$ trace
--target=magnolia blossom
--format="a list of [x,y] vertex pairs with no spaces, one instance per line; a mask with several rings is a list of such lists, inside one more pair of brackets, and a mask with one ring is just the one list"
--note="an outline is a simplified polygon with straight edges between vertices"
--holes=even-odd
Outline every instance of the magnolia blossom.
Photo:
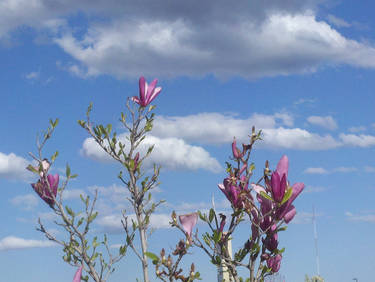
[[149,104],[158,96],[161,91],[162,87],[156,87],[157,81],[157,79],[154,79],[149,86],[142,75],[139,80],[139,97],[136,96],[132,97],[132,101],[136,102],[138,104],[143,107],[145,107]]
[[44,179],[44,178],[39,179],[37,183],[35,183],[31,184],[34,190],[40,197],[42,199],[51,207],[53,207],[54,203],[54,198],[56,197],[59,180],[59,175],[57,174],[55,175],[49,175],[47,176],[48,184]]
[[277,202],[282,202],[284,196],[287,188],[288,186],[287,178],[288,174],[288,158],[284,155],[280,160],[277,166],[277,170],[273,172],[271,178],[271,189],[273,197],[273,199]]
[[194,212],[196,213],[185,214],[187,215],[181,215],[179,216],[179,220],[184,230],[190,239],[194,226],[197,224],[198,218],[198,213]]
[[243,155],[239,149],[237,148],[236,144],[236,140],[235,137],[232,143],[232,150],[233,156],[235,159],[239,159],[243,157]]
[[279,271],[282,257],[280,254],[276,254],[278,255],[268,258],[267,263],[267,265],[270,269],[271,267],[272,272],[274,272],[274,273]]
[[82,271],[83,267],[81,265],[75,274],[73,280],[73,282],[79,282],[81,281]]

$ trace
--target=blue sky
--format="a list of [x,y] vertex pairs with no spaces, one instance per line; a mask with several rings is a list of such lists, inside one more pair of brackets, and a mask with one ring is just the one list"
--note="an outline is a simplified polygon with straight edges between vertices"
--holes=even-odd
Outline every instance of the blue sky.
[[[168,216],[173,209],[180,213],[209,209],[213,194],[218,209],[224,210],[228,208],[217,186],[225,176],[224,164],[231,152],[230,145],[233,136],[244,142],[253,125],[264,131],[263,140],[256,146],[253,156],[259,175],[267,158],[274,169],[282,154],[288,155],[290,162],[290,182],[305,182],[306,188],[296,201],[297,215],[287,231],[280,235],[281,244],[287,248],[280,271],[288,282],[302,282],[305,274],[316,274],[312,216],[312,205],[316,208],[321,275],[329,282],[351,281],[355,277],[362,281],[372,282],[375,263],[375,247],[373,236],[375,229],[375,167],[374,154],[375,140],[374,95],[375,39],[374,4],[369,1],[312,0],[308,1],[238,1],[234,4],[224,1],[189,1],[182,3],[175,1],[97,1],[3,0],[0,4],[0,130],[2,138],[0,149],[0,212],[3,225],[0,231],[0,263],[2,267],[1,282],[71,281],[75,270],[61,261],[61,249],[51,245],[35,229],[39,216],[56,236],[65,236],[53,223],[50,209],[34,193],[29,183],[37,180],[24,169],[31,161],[28,152],[35,151],[36,134],[47,127],[49,118],[60,118],[60,123],[53,138],[46,146],[46,157],[58,150],[60,155],[53,169],[54,173],[62,173],[67,162],[79,177],[69,184],[66,201],[74,207],[79,208],[79,194],[90,194],[97,188],[101,197],[98,203],[99,216],[93,232],[101,237],[104,232],[109,232],[113,251],[123,239],[119,222],[121,210],[128,207],[125,190],[117,178],[119,166],[106,160],[77,123],[77,119],[84,119],[87,106],[92,101],[94,105],[92,117],[97,122],[113,124],[118,133],[124,133],[118,122],[119,113],[125,110],[126,97],[138,94],[138,77],[144,75],[149,80],[158,78],[163,90],[155,102],[157,117],[150,141],[157,145],[151,160],[162,164],[161,184],[154,197],[168,200],[152,221],[153,226],[159,227],[151,237],[150,250],[157,253],[163,246],[171,249],[182,235],[175,230],[167,228]],[[110,281],[132,281],[141,276],[141,268],[130,251]],[[200,250],[193,250],[193,257],[205,281],[215,281],[216,273]],[[244,236],[249,230],[243,228],[238,236]]]

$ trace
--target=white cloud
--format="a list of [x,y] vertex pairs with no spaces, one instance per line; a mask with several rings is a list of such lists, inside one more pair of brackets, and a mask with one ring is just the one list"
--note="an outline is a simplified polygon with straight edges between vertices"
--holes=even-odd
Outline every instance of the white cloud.
[[35,208],[38,204],[40,199],[36,196],[33,194],[27,194],[25,195],[20,195],[13,198],[10,201],[12,204],[20,207],[25,210],[31,210]]
[[263,148],[282,148],[302,150],[325,150],[335,148],[342,145],[330,135],[322,135],[311,133],[306,130],[297,128],[285,128],[280,125],[292,126],[294,122],[293,115],[286,113],[276,113],[272,115],[265,115],[256,113],[245,119],[238,118],[232,115],[225,115],[218,113],[201,113],[182,117],[163,117],[156,118],[153,130],[153,134],[159,137],[176,137],[193,142],[214,144],[231,143],[234,136],[241,142],[248,142],[248,136],[251,132],[251,127],[254,126],[258,129],[262,129],[264,139],[257,144]]
[[19,180],[28,181],[32,178],[33,174],[27,170],[26,169],[26,168],[30,162],[23,158],[18,156],[13,153],[11,153],[7,155],[3,153],[0,152],[0,177],[7,178],[5,179]]
[[309,174],[327,174],[330,172],[325,169],[321,167],[310,167],[306,169],[305,168],[304,173]]
[[[162,165],[163,168],[174,170],[183,169],[193,170],[200,169],[205,169],[214,172],[218,172],[222,170],[221,166],[215,158],[211,157],[209,153],[201,147],[187,144],[184,140],[176,138],[160,138],[153,136],[147,136],[140,146],[140,150],[144,155],[150,145],[155,145],[153,152],[144,162],[145,166],[151,168],[154,163]],[[81,152],[86,156],[99,161],[107,161],[112,160],[108,156],[96,143],[93,138],[86,138],[83,144]],[[122,134],[118,136],[119,140],[126,144],[126,134]]]
[[163,138],[168,137],[177,137],[192,142],[215,144],[228,143],[232,142],[234,137],[235,137],[242,142],[248,141],[248,135],[251,134],[251,129],[253,125],[258,129],[273,128],[278,125],[293,126],[293,118],[290,114],[284,113],[277,113],[273,115],[267,115],[255,113],[248,118],[244,119],[238,118],[232,115],[224,115],[220,113],[199,113],[194,115],[165,117],[164,116],[156,117],[153,129],[153,133],[155,136]]
[[307,121],[311,124],[319,126],[330,130],[334,130],[337,129],[337,124],[335,120],[330,116],[311,116],[307,118]]
[[349,132],[353,133],[362,132],[360,131],[365,131],[367,128],[364,126],[358,126],[354,127],[350,127],[348,130]]
[[346,215],[348,220],[352,221],[367,222],[374,223],[375,221],[375,215],[374,213],[370,214],[362,214],[356,215],[350,212],[346,212],[345,215]]
[[339,137],[344,145],[358,147],[366,148],[367,147],[374,146],[375,144],[375,136],[370,135],[366,135],[362,134],[361,135],[347,134],[340,134]]
[[311,133],[306,130],[298,128],[288,129],[289,128],[278,127],[280,128],[268,129],[263,129],[263,141],[259,142],[260,147],[275,148],[283,148],[297,150],[325,150],[335,148],[342,145],[334,139],[331,135],[322,135]]
[[8,236],[0,240],[0,251],[12,250],[17,249],[34,248],[47,247],[51,247],[56,245],[56,244],[50,241],[32,240],[25,239],[13,236]]
[[316,99],[308,98],[301,98],[299,99],[293,103],[293,104],[297,106],[297,105],[306,104],[312,104],[316,102]]
[[[363,67],[375,67],[375,48],[371,45],[346,38],[324,21],[318,21],[311,10],[298,13],[289,13],[274,11],[261,20],[242,12],[242,17],[236,13],[228,14],[219,19],[209,16],[214,8],[213,4],[207,7],[207,20],[196,22],[187,15],[183,17],[179,14],[171,14],[169,18],[154,16],[151,20],[141,17],[137,19],[119,18],[109,23],[92,25],[80,40],[68,32],[54,41],[81,64],[73,69],[82,76],[95,76],[101,74],[110,74],[119,77],[137,77],[141,71],[147,76],[171,77],[184,75],[193,76],[201,76],[213,74],[219,77],[240,76],[250,78],[312,72],[323,65],[346,64]],[[85,68],[85,75],[81,73]]]
[[[84,77],[101,74],[110,74],[120,77],[137,77],[142,70],[146,76],[200,76],[210,74],[218,76],[240,76],[248,78],[310,72],[324,65],[346,64],[364,67],[374,67],[375,49],[371,44],[357,41],[345,37],[327,23],[315,18],[321,1],[317,0],[302,1],[292,0],[286,3],[274,0],[268,1],[253,1],[251,6],[245,1],[237,1],[229,3],[225,1],[190,1],[182,3],[169,0],[159,1],[153,6],[147,1],[134,2],[129,0],[87,1],[3,0],[0,9],[0,38],[11,37],[11,32],[22,26],[30,27],[47,32],[49,38],[54,37],[56,43],[78,61],[69,68],[77,74]],[[68,18],[78,12],[82,13],[85,19],[90,19],[87,29],[76,33],[77,27],[74,23],[69,23]],[[350,24],[330,14],[327,21],[337,26],[342,26]]]

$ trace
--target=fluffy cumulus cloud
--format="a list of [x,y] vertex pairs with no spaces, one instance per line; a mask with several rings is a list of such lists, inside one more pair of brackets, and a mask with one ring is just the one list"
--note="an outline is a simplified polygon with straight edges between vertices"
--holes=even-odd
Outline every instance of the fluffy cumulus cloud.
[[13,153],[8,154],[8,155],[1,152],[0,153],[0,177],[3,178],[15,180],[21,180],[26,181],[31,179],[32,177],[32,173],[25,169],[30,162],[23,158],[18,156]]
[[367,147],[375,146],[375,136],[369,135],[359,134],[361,135],[349,134],[340,134],[340,136],[339,136],[344,145],[366,148]]
[[321,135],[314,133],[312,133],[304,129],[296,128],[291,129],[287,128],[279,127],[280,128],[264,129],[263,132],[264,136],[263,141],[259,146],[264,146],[270,148],[282,148],[302,150],[326,150],[334,148],[341,146],[341,144],[330,135]]
[[[247,78],[294,74],[314,71],[322,65],[346,64],[363,67],[374,67],[375,49],[371,43],[355,41],[341,34],[329,24],[343,27],[346,21],[330,15],[327,22],[316,18],[321,0],[298,1],[294,0],[281,2],[276,0],[266,1],[241,1],[229,2],[222,0],[214,1],[187,1],[182,3],[171,0],[146,1],[114,0],[105,1],[41,0],[4,0],[0,6],[0,38],[8,35],[19,27],[24,26],[48,30],[53,41],[77,61],[67,67],[71,72],[84,77],[102,74],[110,74],[119,77],[136,77],[141,72],[149,76],[163,76],[168,77],[184,75],[193,76],[201,76],[211,74],[221,77],[240,76]],[[88,16],[87,29],[76,32],[76,25],[67,21],[70,15],[76,15],[78,11]]]
[[290,114],[284,113],[277,113],[273,115],[267,115],[255,113],[248,118],[242,119],[232,115],[226,115],[219,113],[201,113],[193,115],[186,116],[158,117],[156,118],[153,130],[154,135],[162,138],[169,137],[177,137],[192,142],[215,144],[219,144],[232,142],[234,137],[235,137],[244,143],[247,139],[253,125],[258,129],[271,128],[280,125],[293,126],[293,118]]
[[287,128],[294,125],[293,116],[287,113],[276,113],[272,115],[254,114],[248,118],[242,119],[235,116],[228,115],[224,115],[220,113],[200,113],[202,114],[191,115],[183,117],[160,117],[155,120],[155,125],[153,129],[153,134],[160,137],[176,137],[193,142],[215,144],[231,143],[235,136],[240,142],[244,142],[248,141],[248,136],[251,132],[251,127],[254,126],[258,129],[262,129],[263,135],[263,141],[259,143],[260,147],[265,148],[283,148],[303,150],[323,150],[335,148],[341,146],[341,143],[336,140],[330,135],[319,135],[300,128]]
[[[150,146],[155,145],[153,152],[144,162],[145,166],[149,168],[153,167],[153,164],[160,164],[164,168],[173,170],[178,169],[187,169],[189,170],[204,169],[214,172],[218,172],[222,170],[222,168],[219,163],[215,158],[211,157],[209,153],[201,147],[187,144],[184,140],[177,138],[160,138],[153,136],[148,136],[142,143],[139,149],[144,156]],[[82,154],[99,161],[107,161],[112,160],[108,156],[96,143],[93,138],[87,138],[84,142],[81,150]],[[119,138],[124,144],[127,144],[126,134],[119,135]]]
[[13,236],[9,236],[0,240],[0,251],[12,250],[16,249],[35,248],[46,247],[50,247],[55,246],[55,243],[49,241],[33,240],[25,239]]
[[307,118],[307,121],[311,124],[319,126],[330,130],[334,130],[337,129],[337,124],[335,120],[330,116],[311,116]]

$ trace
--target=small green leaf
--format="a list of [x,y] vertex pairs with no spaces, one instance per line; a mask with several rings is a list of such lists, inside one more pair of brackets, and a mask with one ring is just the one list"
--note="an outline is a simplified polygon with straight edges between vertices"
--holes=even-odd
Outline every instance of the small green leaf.
[[69,178],[70,178],[71,171],[69,166],[67,163],[66,168],[66,177]]
[[35,169],[32,165],[29,165],[25,168],[28,170],[34,173],[39,174],[39,171]]
[[68,214],[72,217],[76,216],[75,215],[75,214],[72,209],[67,206],[65,206],[65,208]]
[[260,194],[263,198],[273,201],[273,200],[268,194],[263,191],[261,191]]
[[89,224],[90,223],[97,217],[98,213],[99,212],[97,212],[93,213],[88,219]]
[[284,196],[281,203],[279,204],[282,205],[289,200],[292,195],[293,190],[292,187],[289,187],[284,195]]
[[159,258],[156,254],[149,252],[145,252],[145,255],[151,259],[153,263],[153,264],[157,264],[159,262]]
[[209,212],[209,222],[211,223],[215,215],[215,213],[213,209],[211,208]]
[[122,246],[121,246],[119,250],[119,254],[122,255],[124,255],[126,253],[127,247],[126,245]]

